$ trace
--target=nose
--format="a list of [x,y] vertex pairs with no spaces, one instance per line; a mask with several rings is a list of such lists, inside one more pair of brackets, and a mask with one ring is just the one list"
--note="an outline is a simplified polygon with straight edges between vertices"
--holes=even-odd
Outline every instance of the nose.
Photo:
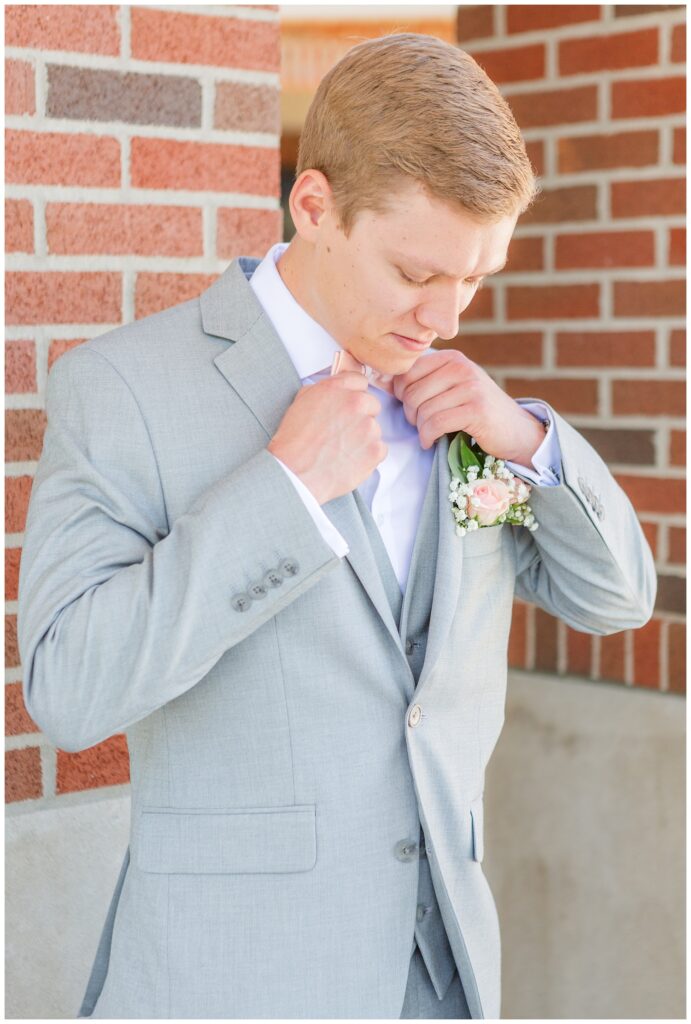
[[474,289],[463,281],[432,292],[428,292],[423,302],[419,304],[416,310],[416,319],[421,326],[433,330],[441,339],[450,340],[457,336],[459,328],[459,318],[470,303],[474,294]]

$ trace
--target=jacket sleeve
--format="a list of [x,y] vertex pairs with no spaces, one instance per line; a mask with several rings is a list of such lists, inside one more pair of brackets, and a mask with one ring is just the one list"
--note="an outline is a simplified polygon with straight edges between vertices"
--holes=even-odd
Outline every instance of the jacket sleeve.
[[523,527],[514,529],[517,552],[516,597],[537,604],[578,631],[604,635],[645,625],[653,613],[657,585],[653,557],[631,503],[603,461],[581,435],[547,405],[557,433],[561,456],[561,482],[556,486],[533,486],[529,502],[540,527],[533,534]]
[[[83,346],[60,357],[49,374],[46,399],[47,427],[31,494],[20,566],[18,628],[25,702],[30,715],[55,745],[73,751],[87,748],[122,730],[182,694],[202,679],[222,656],[342,562],[324,539],[287,475],[266,447],[208,489],[169,528],[156,457],[145,421],[131,389],[110,361],[98,352]],[[255,599],[235,600],[270,571],[272,577]]]

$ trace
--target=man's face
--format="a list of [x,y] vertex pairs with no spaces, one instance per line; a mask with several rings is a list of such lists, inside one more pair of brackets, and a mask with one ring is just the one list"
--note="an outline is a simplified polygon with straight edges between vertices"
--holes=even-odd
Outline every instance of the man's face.
[[[331,204],[321,218],[315,248],[314,271],[308,286],[313,315],[341,346],[350,350],[358,359],[387,374],[405,373],[436,338],[451,339],[458,334],[459,318],[472,300],[483,278],[501,269],[506,260],[509,242],[517,219],[517,214],[492,223],[480,223],[456,206],[431,197],[415,184],[392,196],[391,209],[383,215],[364,210],[356,218],[349,237],[344,235]],[[406,344],[405,338],[423,343],[417,346]]]

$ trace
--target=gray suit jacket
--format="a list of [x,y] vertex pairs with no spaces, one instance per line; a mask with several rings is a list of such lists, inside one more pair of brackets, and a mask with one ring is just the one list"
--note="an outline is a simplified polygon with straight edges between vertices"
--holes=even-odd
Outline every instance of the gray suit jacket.
[[[199,298],[93,340],[60,357],[48,377],[46,438],[31,495],[20,574],[19,635],[27,709],[49,739],[64,750],[79,751],[125,730],[131,758],[132,833],[80,1015],[104,1018],[396,1018],[401,1012],[415,924],[418,867],[407,846],[422,824],[440,909],[473,1018],[499,1016],[500,946],[496,909],[483,870],[483,775],[503,724],[508,636],[514,595],[536,603],[580,630],[603,634],[643,625],[651,615],[655,591],[653,561],[631,505],[595,451],[554,412],[563,459],[561,485],[534,489],[531,503],[541,526],[535,534],[505,525],[457,538],[448,498],[448,437],[439,439],[399,622],[395,619],[353,491],[326,504],[324,509],[351,547],[343,560],[325,543],[289,479],[265,447],[301,385],[287,353],[246,281],[258,261],[240,258]],[[412,673],[408,628],[423,623],[425,664]]]

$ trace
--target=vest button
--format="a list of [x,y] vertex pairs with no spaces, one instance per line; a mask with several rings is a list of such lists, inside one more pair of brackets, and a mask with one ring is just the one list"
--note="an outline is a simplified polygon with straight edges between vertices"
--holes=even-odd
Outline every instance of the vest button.
[[418,725],[420,721],[422,713],[420,705],[415,704],[412,708],[409,714],[408,719],[408,723],[410,727],[414,727]]
[[394,848],[395,855],[401,862],[408,862],[413,860],[416,858],[418,846],[416,842],[412,840],[406,839],[398,842]]

